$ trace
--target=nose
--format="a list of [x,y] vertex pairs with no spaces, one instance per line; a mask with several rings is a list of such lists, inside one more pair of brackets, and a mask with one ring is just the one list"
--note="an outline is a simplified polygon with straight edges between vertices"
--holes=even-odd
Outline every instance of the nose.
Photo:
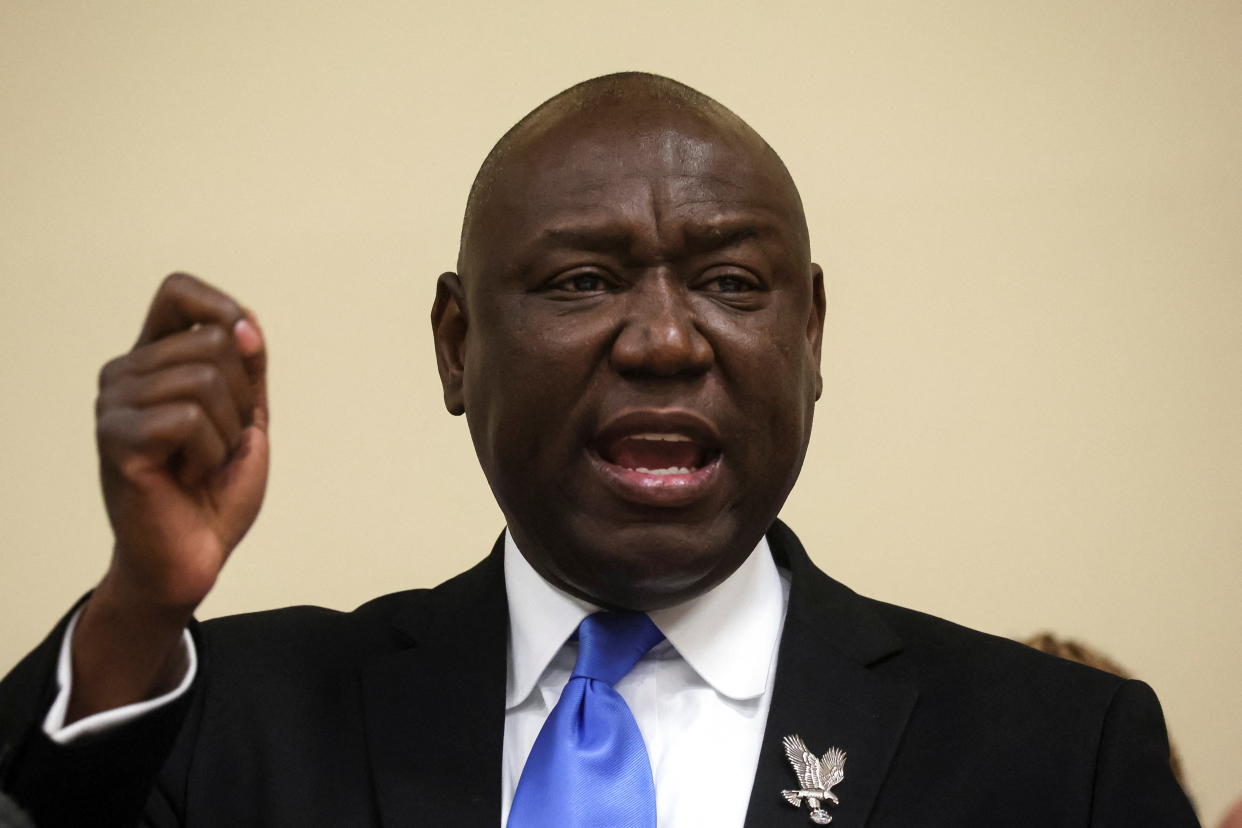
[[714,358],[712,347],[697,325],[693,307],[684,285],[674,278],[655,278],[628,291],[626,298],[626,306],[621,328],[612,346],[611,360],[614,367],[621,375],[643,378],[667,378],[699,375],[708,370]]

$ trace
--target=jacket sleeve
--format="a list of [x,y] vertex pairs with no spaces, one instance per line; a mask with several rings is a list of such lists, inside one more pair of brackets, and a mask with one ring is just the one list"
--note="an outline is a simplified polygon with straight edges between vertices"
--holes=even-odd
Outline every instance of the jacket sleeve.
[[176,701],[104,733],[86,736],[65,745],[54,743],[43,731],[43,721],[57,693],[56,666],[61,641],[74,607],[36,649],[26,656],[0,684],[0,789],[26,811],[40,828],[59,828],[63,826],[133,826],[138,824],[157,775],[172,748],[195,693],[195,687]]
[[1120,685],[1112,700],[1104,721],[1098,752],[1092,807],[1091,828],[1122,828],[1126,826],[1148,825],[1166,828],[1197,828],[1200,824],[1190,802],[1172,772],[1169,745],[1161,707],[1152,689],[1140,681],[1126,681]]

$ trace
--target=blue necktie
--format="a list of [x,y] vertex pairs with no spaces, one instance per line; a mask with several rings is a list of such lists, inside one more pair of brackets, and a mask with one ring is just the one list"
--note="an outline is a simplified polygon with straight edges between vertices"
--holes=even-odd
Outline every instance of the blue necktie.
[[529,755],[518,784],[506,828],[656,828],[655,790],[648,753],[633,715],[613,686],[664,636],[645,614],[630,612],[600,612],[583,619],[578,629],[579,651],[574,670],[557,703],[544,724]]

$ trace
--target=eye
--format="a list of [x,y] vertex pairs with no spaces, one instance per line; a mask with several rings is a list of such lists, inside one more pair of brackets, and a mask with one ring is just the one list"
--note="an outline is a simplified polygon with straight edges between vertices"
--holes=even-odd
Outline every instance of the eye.
[[710,293],[725,294],[740,294],[762,290],[763,284],[754,276],[745,272],[730,271],[710,276],[700,282],[699,289]]
[[610,290],[614,286],[614,282],[605,274],[595,271],[578,271],[554,279],[546,284],[546,290],[556,293],[567,294],[596,294]]
[[740,275],[734,274],[729,274],[716,277],[707,284],[710,289],[724,293],[737,293],[755,290],[757,286],[750,280]]
[[605,287],[603,279],[598,274],[590,273],[581,273],[569,277],[564,285],[567,288],[579,292],[593,292],[601,290]]
[[706,269],[691,283],[691,287],[699,296],[718,305],[740,311],[756,310],[766,306],[771,298],[771,288],[764,274],[738,264],[724,263]]

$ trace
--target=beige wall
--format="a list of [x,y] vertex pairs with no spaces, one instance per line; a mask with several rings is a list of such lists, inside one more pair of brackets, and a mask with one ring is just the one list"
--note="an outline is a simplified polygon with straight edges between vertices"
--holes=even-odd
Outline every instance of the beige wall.
[[14,663],[101,572],[110,540],[94,482],[91,407],[97,365],[129,345],[158,278],[185,268],[226,286],[260,312],[273,349],[275,465],[266,509],[203,611],[206,616],[300,602],[348,608],[379,592],[436,582],[482,556],[501,525],[464,430],[440,405],[426,318],[435,275],[452,265],[464,193],[482,155],[505,127],[542,98],[586,76],[632,67],[666,73],[704,89],[741,113],[779,149],[804,189],[817,257],[829,275],[826,390],[807,467],[785,514],[826,569],[858,590],[1008,636],[1050,627],[1096,644],[1157,686],[1205,818],[1213,820],[1242,788],[1242,196],[1242,6],[1235,2],[746,2],[300,3],[4,2],[0,17],[0,519],[0,670]]

